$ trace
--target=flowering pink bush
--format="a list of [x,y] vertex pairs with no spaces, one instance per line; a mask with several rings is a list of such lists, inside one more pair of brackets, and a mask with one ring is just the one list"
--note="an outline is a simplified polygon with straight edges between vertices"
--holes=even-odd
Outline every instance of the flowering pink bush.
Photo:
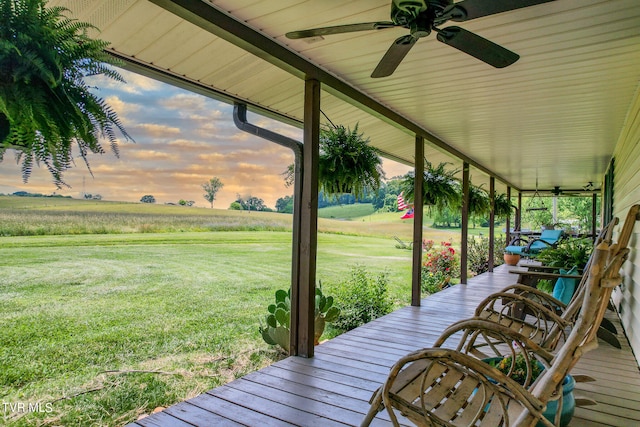
[[441,242],[441,248],[431,248],[425,255],[424,263],[423,264],[429,272],[436,273],[441,272],[448,276],[453,276],[457,274],[459,270],[458,261],[455,250],[452,246],[451,242]]
[[451,242],[441,242],[441,247],[435,247],[431,240],[431,246],[426,252],[424,258],[422,272],[422,284],[423,290],[429,293],[434,293],[442,289],[444,285],[450,283],[451,277],[459,277],[459,258],[456,253],[456,251],[452,246]]

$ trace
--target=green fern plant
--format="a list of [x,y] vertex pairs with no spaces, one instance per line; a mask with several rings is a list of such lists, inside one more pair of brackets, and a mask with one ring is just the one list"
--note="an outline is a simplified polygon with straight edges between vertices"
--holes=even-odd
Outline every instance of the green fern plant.
[[363,133],[358,133],[358,124],[352,130],[341,125],[321,131],[320,139],[319,178],[321,189],[325,194],[336,195],[350,192],[356,199],[368,191],[375,191],[379,189],[384,173],[381,166],[382,162],[377,150],[369,144],[369,139],[364,137]]
[[104,51],[109,42],[89,38],[88,32],[95,29],[92,25],[65,17],[68,10],[62,7],[46,8],[46,0],[0,0],[0,102],[0,162],[8,148],[15,150],[17,159],[21,164],[23,181],[28,181],[34,165],[44,164],[50,172],[57,187],[65,185],[61,174],[73,165],[74,147],[91,172],[87,156],[90,153],[105,153],[99,139],[106,138],[114,154],[118,156],[116,128],[126,140],[132,140],[113,109],[91,92],[84,78],[90,76],[101,75],[114,80],[124,82],[122,76],[108,65],[118,63]]
[[502,193],[495,196],[494,203],[494,213],[496,217],[503,218],[510,214],[515,207],[511,202],[505,193]]
[[[446,170],[447,163],[441,163],[435,167],[425,159],[425,169],[423,175],[423,197],[424,205],[429,206],[434,206],[440,213],[446,208],[455,208],[460,206],[461,198],[460,182],[454,177],[458,170]],[[415,201],[415,175],[413,171],[409,171],[403,178],[401,185],[405,198],[409,202]]]
[[[351,193],[356,199],[368,192],[373,192],[378,190],[384,177],[382,162],[377,149],[369,145],[369,139],[364,137],[364,133],[358,133],[358,123],[353,130],[340,125],[321,130],[319,145],[320,152],[318,177],[320,189],[324,194],[337,197],[342,194]],[[282,174],[287,187],[293,185],[295,176],[294,164],[290,164]]]
[[490,202],[488,193],[483,189],[479,186],[470,185],[469,188],[469,214],[475,216],[479,217],[484,216],[489,214],[490,208]]

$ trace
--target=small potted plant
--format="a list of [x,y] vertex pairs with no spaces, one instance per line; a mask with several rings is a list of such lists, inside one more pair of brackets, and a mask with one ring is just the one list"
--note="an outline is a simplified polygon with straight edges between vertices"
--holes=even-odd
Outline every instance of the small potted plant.
[[521,257],[520,254],[515,253],[511,251],[504,251],[504,255],[503,256],[505,264],[513,266],[516,266],[520,260]]
[[[544,366],[533,357],[533,354],[524,355],[520,353],[516,355],[514,363],[513,356],[488,358],[483,360],[526,388],[533,384],[539,376],[544,370]],[[575,381],[571,375],[567,375],[562,384],[562,404],[560,420],[560,427],[566,427],[573,416],[575,409],[575,399],[573,392],[575,385]],[[558,400],[552,400],[547,403],[547,406],[543,414],[545,418],[553,423],[558,409]],[[538,422],[537,426],[543,425]]]

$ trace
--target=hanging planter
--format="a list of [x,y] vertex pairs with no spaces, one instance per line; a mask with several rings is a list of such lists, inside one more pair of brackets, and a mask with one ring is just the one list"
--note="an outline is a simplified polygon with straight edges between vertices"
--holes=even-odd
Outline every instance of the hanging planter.
[[471,185],[469,188],[469,215],[478,217],[487,216],[490,211],[490,203],[489,196],[485,190],[480,187]]
[[496,196],[494,200],[494,212],[495,216],[503,218],[511,214],[512,210],[514,207],[505,193],[503,193]]
[[[457,170],[449,171],[445,169],[447,163],[440,163],[437,167],[433,167],[431,163],[425,160],[425,169],[423,175],[423,205],[435,207],[440,212],[449,207],[455,207],[460,206],[461,198],[460,184],[455,177]],[[404,176],[401,186],[406,200],[412,202],[415,198],[414,190],[415,186],[415,175],[413,170]]]
[[367,192],[378,190],[384,175],[381,165],[382,161],[376,148],[369,145],[369,139],[364,137],[363,133],[358,133],[358,124],[352,130],[341,125],[327,130],[322,130],[320,136],[319,179],[320,189],[326,194],[335,196],[346,193],[350,193],[357,199]]
[[44,165],[49,171],[57,188],[66,186],[62,178],[63,172],[75,165],[76,158],[81,158],[89,168],[88,153],[102,154],[105,150],[100,141],[106,139],[115,155],[118,155],[116,128],[126,140],[132,140],[124,128],[115,111],[93,93],[85,77],[101,75],[108,79],[123,82],[122,76],[110,66],[120,64],[106,52],[109,42],[90,38],[87,34],[95,29],[91,24],[74,20],[67,17],[69,11],[62,7],[48,7],[45,0],[3,1],[0,11],[0,39],[2,43],[0,58],[0,150],[0,163],[7,148],[15,150],[17,159],[22,163],[23,181],[28,180],[35,165]]

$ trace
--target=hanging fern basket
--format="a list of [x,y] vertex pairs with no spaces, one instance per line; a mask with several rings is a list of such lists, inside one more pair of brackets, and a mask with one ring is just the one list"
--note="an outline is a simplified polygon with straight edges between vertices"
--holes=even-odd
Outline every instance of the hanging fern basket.
[[496,217],[503,218],[510,215],[515,206],[512,205],[509,199],[505,193],[503,193],[496,196],[494,200],[494,213]]
[[369,144],[369,139],[365,138],[363,134],[358,132],[358,124],[353,130],[340,126],[321,131],[320,140],[319,176],[320,189],[326,194],[336,196],[350,192],[356,199],[368,192],[378,190],[384,175],[381,165],[382,161],[377,150]]
[[[434,206],[439,212],[447,208],[451,208],[460,206],[461,198],[461,190],[459,181],[455,178],[456,170],[446,170],[447,163],[441,163],[435,167],[429,162],[425,160],[425,169],[423,175],[423,204],[426,206]],[[415,199],[415,175],[412,170],[403,177],[402,185],[402,189],[405,195],[405,200],[413,202]]]

